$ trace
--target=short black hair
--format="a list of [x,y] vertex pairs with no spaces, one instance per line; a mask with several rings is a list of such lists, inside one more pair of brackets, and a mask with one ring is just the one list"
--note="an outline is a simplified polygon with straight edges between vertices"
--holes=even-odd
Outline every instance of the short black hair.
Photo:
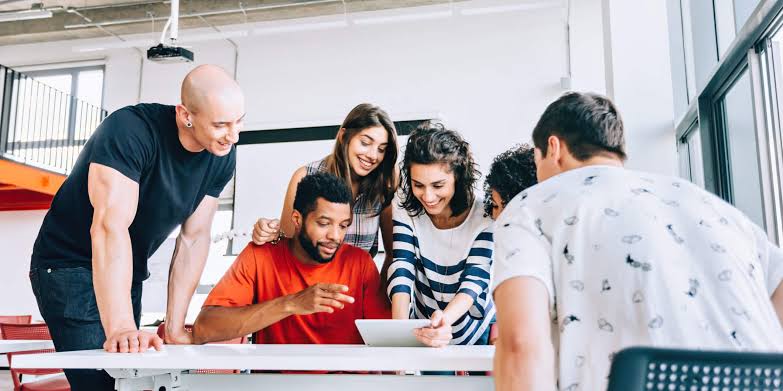
[[351,190],[343,180],[333,174],[322,172],[309,174],[302,178],[298,184],[294,200],[293,208],[305,217],[316,208],[317,199],[322,198],[329,202],[336,203],[347,204],[352,207],[353,198]]
[[536,148],[540,149],[544,156],[547,152],[547,144],[550,136],[557,136],[564,141],[572,155],[579,161],[584,161],[599,155],[607,155],[616,157],[622,160],[626,159],[623,122],[617,109],[610,99],[599,94],[591,93],[568,92],[549,105],[542,115],[534,129],[532,138]]
[[535,159],[533,147],[527,144],[520,144],[506,151],[495,157],[484,182],[484,189],[485,195],[484,204],[485,216],[490,216],[492,213],[492,200],[491,195],[493,190],[497,192],[504,206],[514,197],[522,191],[536,184],[537,182]]
[[446,129],[443,124],[425,122],[414,130],[410,135],[407,142],[401,167],[401,206],[412,216],[419,216],[424,210],[423,206],[413,193],[410,172],[411,164],[429,164],[442,163],[446,164],[455,177],[455,193],[449,204],[453,216],[459,215],[469,208],[475,200],[474,187],[480,175],[470,149],[469,143],[462,138],[456,131]]

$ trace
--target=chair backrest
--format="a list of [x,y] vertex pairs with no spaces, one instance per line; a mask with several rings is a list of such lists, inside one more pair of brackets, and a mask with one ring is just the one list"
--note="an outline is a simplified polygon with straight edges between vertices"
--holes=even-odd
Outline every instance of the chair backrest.
[[686,390],[778,390],[783,389],[783,354],[775,353],[732,352],[724,351],[703,351],[633,347],[621,351],[614,356],[610,372],[608,391]]
[[[239,373],[239,370],[225,370],[203,369],[194,370],[193,373],[202,374],[230,374]],[[218,342],[212,342],[218,344],[244,344],[248,342],[247,337],[243,337],[235,338],[230,340]],[[162,322],[157,329],[157,333],[160,338],[165,340],[165,322]],[[191,333],[193,326],[189,324],[185,324],[185,329]]]
[[[26,324],[31,323],[32,315],[0,315],[0,323]],[[0,339],[4,338],[1,329],[0,331]]]
[[22,324],[8,323],[0,323],[0,329],[5,339],[12,340],[50,340],[52,339],[47,326],[45,323]]

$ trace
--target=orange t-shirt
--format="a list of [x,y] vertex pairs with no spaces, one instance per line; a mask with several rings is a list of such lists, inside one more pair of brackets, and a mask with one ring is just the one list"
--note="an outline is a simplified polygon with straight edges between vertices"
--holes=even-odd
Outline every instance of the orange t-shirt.
[[251,243],[245,248],[208,296],[203,306],[241,307],[296,293],[316,283],[338,283],[349,287],[347,294],[355,299],[354,303],[345,303],[344,309],[335,309],[334,313],[316,313],[308,315],[292,315],[255,333],[255,342],[261,344],[363,344],[362,339],[354,323],[355,319],[387,319],[391,316],[388,302],[380,288],[380,279],[378,269],[368,253],[354,246],[343,244],[335,254],[331,262],[320,265],[307,265],[297,260],[289,249],[289,240],[284,239],[275,245],[269,243],[259,246]]

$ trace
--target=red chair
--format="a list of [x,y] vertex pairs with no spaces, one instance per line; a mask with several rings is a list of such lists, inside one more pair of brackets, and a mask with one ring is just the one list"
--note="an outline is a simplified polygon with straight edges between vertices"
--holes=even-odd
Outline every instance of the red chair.
[[[23,324],[30,324],[32,316],[30,315],[0,315],[0,323]],[[3,337],[2,331],[0,331],[0,341]]]
[[[62,369],[15,369],[13,366],[13,357],[19,355],[54,352],[54,349],[46,349],[44,350],[38,350],[21,352],[7,353],[10,371],[13,381],[14,387],[14,391],[70,391],[70,386],[65,376],[60,376],[29,382],[21,383],[21,375],[32,375],[39,376],[43,375],[62,374]],[[6,340],[52,340],[48,328],[45,323],[27,324],[22,324],[0,323],[0,329]]]
[[[241,372],[238,370],[223,370],[203,369],[199,369],[192,372],[199,374],[234,374]],[[246,344],[248,340],[246,336],[235,338],[230,340],[218,342],[212,342],[218,344]],[[165,340],[165,322],[163,322],[158,326],[157,333],[160,338]],[[193,325],[186,324],[185,328],[188,332],[192,332]]]

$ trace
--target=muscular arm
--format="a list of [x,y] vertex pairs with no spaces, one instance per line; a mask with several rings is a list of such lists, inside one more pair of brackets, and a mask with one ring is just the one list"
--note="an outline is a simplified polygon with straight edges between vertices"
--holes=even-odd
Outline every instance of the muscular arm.
[[138,332],[134,318],[130,294],[133,269],[131,240],[128,230],[136,214],[139,188],[137,183],[112,168],[95,163],[89,165],[88,182],[88,195],[94,210],[91,228],[93,283],[101,321],[107,340],[103,345],[106,350],[112,352],[122,352],[146,350],[150,341],[158,348],[161,342],[155,337]]
[[185,319],[189,303],[198,284],[208,256],[210,244],[210,232],[213,218],[218,206],[218,200],[210,196],[205,196],[201,203],[189,218],[185,221],[177,238],[169,272],[167,309],[166,316],[166,342],[187,344],[192,342],[184,327]]

